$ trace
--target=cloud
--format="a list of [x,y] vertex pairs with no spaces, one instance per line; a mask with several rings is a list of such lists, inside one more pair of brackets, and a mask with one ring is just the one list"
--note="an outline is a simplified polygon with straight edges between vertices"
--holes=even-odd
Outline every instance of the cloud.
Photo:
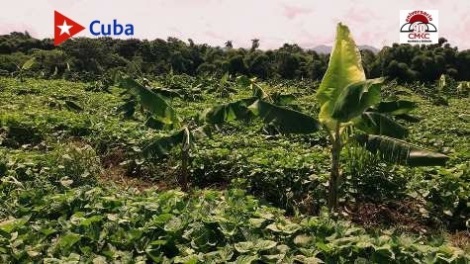
[[308,14],[312,12],[312,11],[310,8],[298,7],[285,4],[282,4],[283,11],[283,15],[289,19],[293,19],[298,16]]

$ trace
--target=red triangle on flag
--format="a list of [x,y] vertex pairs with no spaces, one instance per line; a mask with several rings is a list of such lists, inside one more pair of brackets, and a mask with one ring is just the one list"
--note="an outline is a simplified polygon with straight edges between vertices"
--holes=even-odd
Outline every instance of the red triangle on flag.
[[63,42],[85,29],[86,28],[71,19],[56,11],[54,11],[54,45],[58,45]]

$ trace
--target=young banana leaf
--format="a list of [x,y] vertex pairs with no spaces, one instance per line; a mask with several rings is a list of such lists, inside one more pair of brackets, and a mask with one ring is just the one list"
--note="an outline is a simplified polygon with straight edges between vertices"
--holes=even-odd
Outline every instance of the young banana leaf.
[[285,108],[272,104],[262,100],[256,100],[249,108],[254,114],[262,119],[265,124],[272,125],[277,128],[279,132],[284,133],[290,133],[305,134],[312,133],[318,131],[321,127],[320,123],[315,119],[307,115],[297,111]]
[[395,121],[390,117],[384,114],[376,112],[364,112],[357,120],[354,126],[365,132],[370,134],[391,136],[397,138],[405,138],[408,134],[408,129],[404,127]]
[[[120,84],[123,88],[127,88],[129,92],[138,98],[138,101],[143,108],[150,113],[152,117],[162,123],[169,125],[173,125],[175,127],[179,127],[180,121],[176,114],[175,110],[171,106],[166,100],[165,98],[150,89],[143,86],[131,78],[127,77],[120,80]],[[133,105],[128,104],[128,107]]]
[[389,162],[399,164],[411,166],[444,166],[449,157],[445,155],[431,151],[402,140],[381,135],[358,135],[354,138],[366,149],[372,153],[380,155],[385,160]]

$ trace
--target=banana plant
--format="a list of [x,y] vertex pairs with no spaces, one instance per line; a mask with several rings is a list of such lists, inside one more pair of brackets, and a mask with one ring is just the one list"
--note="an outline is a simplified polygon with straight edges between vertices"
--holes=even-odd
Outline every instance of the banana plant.
[[411,118],[407,113],[417,106],[408,101],[381,102],[381,86],[384,79],[366,79],[362,66],[360,53],[347,26],[339,23],[337,27],[337,34],[333,52],[331,53],[328,68],[317,91],[316,97],[320,105],[319,120],[323,127],[328,133],[331,144],[331,157],[332,163],[329,181],[329,192],[328,205],[331,211],[338,211],[338,189],[340,178],[340,154],[345,145],[352,142],[357,142],[367,150],[381,156],[384,160],[395,163],[412,166],[421,166],[444,165],[449,158],[445,155],[433,152],[402,140],[408,133],[407,129],[395,121],[394,115],[398,118]]
[[193,116],[181,119],[163,94],[162,89],[150,89],[130,78],[121,78],[119,82],[121,87],[126,88],[132,99],[125,102],[121,109],[127,117],[133,116],[138,104],[144,112],[146,126],[156,129],[165,129],[171,131],[168,136],[158,137],[150,141],[143,149],[143,154],[159,157],[167,156],[174,147],[181,146],[181,182],[183,190],[187,190],[189,183],[189,165],[190,151],[194,149],[198,138],[202,136],[210,136],[212,129],[230,121],[237,120],[249,121],[258,116],[265,124],[275,126],[281,133],[310,133],[318,130],[321,126],[315,119],[299,112],[272,104],[270,96],[263,91],[261,87],[253,88],[253,95],[247,98],[224,104],[217,105]]
[[349,144],[358,144],[367,150],[378,155],[387,162],[411,166],[443,166],[449,158],[445,155],[433,152],[402,140],[408,135],[408,130],[395,120],[400,119],[416,123],[419,119],[408,114],[417,104],[406,100],[390,101],[381,101],[381,88],[383,79],[366,79],[362,65],[360,53],[353,39],[347,26],[339,23],[337,27],[337,34],[333,52],[331,53],[328,68],[317,91],[316,96],[320,109],[318,120],[298,112],[274,104],[267,99],[268,95],[258,86],[253,82],[249,84],[257,96],[257,100],[247,107],[252,113],[260,118],[266,123],[270,123],[280,128],[282,133],[295,133],[302,134],[315,132],[321,128],[327,132],[331,146],[331,166],[330,170],[328,206],[331,212],[338,211],[338,189],[341,177],[340,164],[340,155],[343,148]]
[[137,105],[140,105],[142,111],[146,119],[145,124],[151,128],[160,129],[168,129],[177,130],[168,136],[155,139],[144,147],[143,152],[147,155],[152,154],[161,157],[167,155],[170,149],[181,143],[181,158],[182,162],[181,177],[181,182],[183,190],[188,189],[188,168],[189,152],[193,144],[193,136],[188,126],[184,124],[168,101],[168,99],[159,93],[137,82],[129,77],[118,76],[117,81],[119,86],[126,89],[130,96],[118,110],[123,111],[125,117],[129,117],[133,116]]
[[20,82],[24,82],[24,76],[25,72],[31,68],[35,63],[35,58],[33,57],[25,62],[22,66],[18,65],[16,65],[17,69],[16,73],[17,77]]

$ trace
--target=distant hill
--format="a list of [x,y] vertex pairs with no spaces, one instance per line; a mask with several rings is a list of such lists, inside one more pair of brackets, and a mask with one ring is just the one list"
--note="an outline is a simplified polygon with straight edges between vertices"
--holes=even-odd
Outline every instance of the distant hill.
[[331,53],[332,48],[333,47],[324,45],[321,45],[317,46],[311,49],[314,51],[319,54],[327,54]]
[[376,54],[380,52],[380,49],[378,49],[375,47],[367,45],[360,45],[359,48],[361,50],[368,50],[372,51],[375,55]]
[[[331,53],[332,48],[333,47],[324,45],[320,45],[315,47],[313,49],[311,49],[320,54],[327,54]],[[369,50],[376,54],[380,51],[380,50],[372,46],[366,45],[359,45],[359,49],[362,50]]]

